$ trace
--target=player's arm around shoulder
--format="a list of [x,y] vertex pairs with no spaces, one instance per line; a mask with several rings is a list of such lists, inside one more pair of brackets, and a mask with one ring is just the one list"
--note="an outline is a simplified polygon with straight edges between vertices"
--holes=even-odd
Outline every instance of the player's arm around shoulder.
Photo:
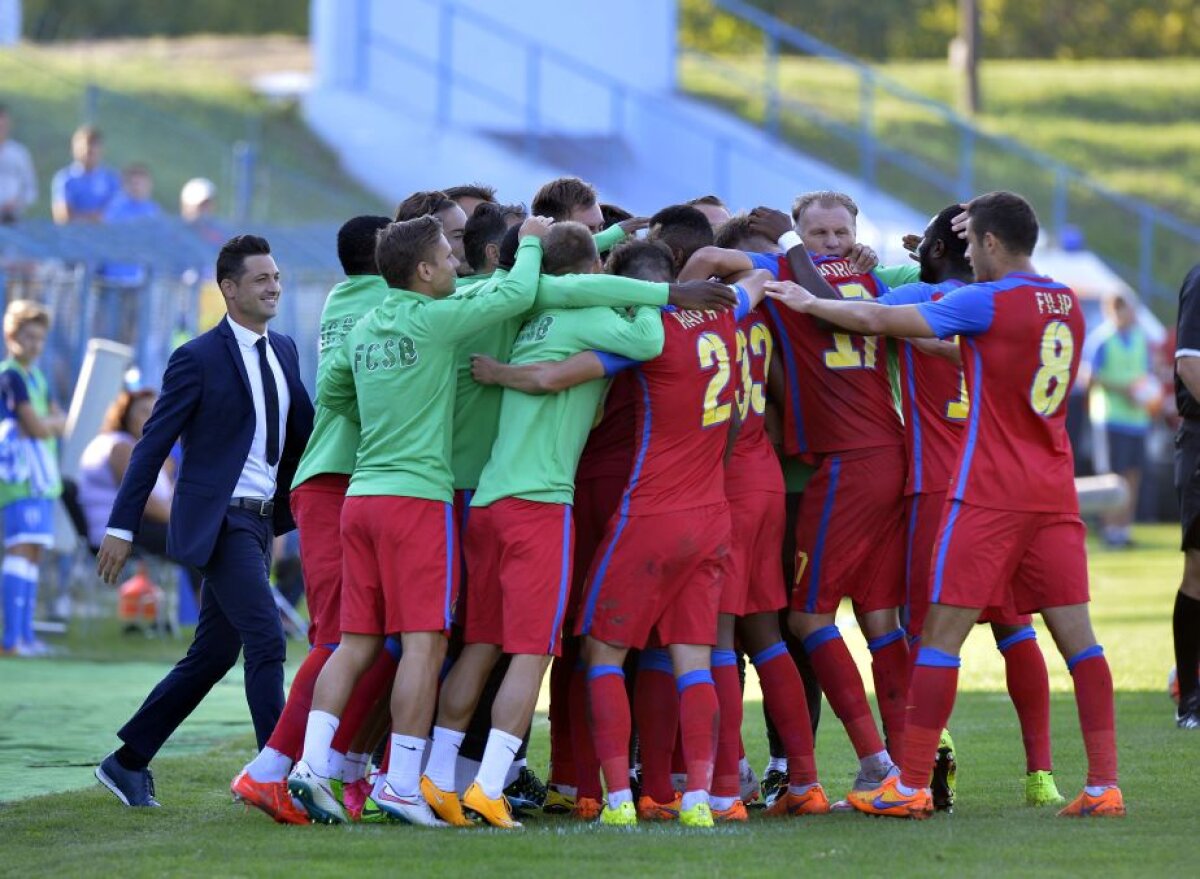
[[920,306],[886,306],[873,301],[820,299],[803,287],[791,282],[772,282],[767,285],[767,296],[795,311],[808,314],[817,319],[857,334],[917,338],[939,336],[926,320]]
[[580,347],[611,353],[630,360],[642,362],[658,357],[662,352],[665,340],[661,311],[656,308],[642,307],[629,312],[618,309],[597,310],[597,318],[591,322],[580,340]]
[[357,423],[360,422],[353,370],[350,358],[350,348],[353,343],[352,335],[347,335],[340,344],[328,351],[325,368],[317,379],[317,403]]

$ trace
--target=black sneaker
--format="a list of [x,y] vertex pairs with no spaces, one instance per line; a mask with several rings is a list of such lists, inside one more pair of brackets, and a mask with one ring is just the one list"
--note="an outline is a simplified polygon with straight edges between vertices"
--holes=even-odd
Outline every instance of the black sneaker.
[[518,776],[503,792],[515,812],[540,810],[545,803],[547,791],[545,784],[540,780],[532,770],[526,766],[520,768]]
[[115,753],[112,753],[94,770],[95,777],[119,799],[124,805],[132,807],[157,807],[161,805],[155,798],[155,790],[152,772],[148,767],[141,770],[128,770],[122,767],[116,759]]
[[787,793],[789,778],[788,772],[777,769],[770,769],[765,774],[760,783],[760,788],[762,795],[762,805],[769,808],[781,794]]
[[955,800],[957,777],[957,768],[954,744],[947,730],[943,730],[936,757],[931,782],[932,799],[935,811],[953,812]]
[[1200,689],[1190,695],[1187,700],[1181,701],[1176,713],[1175,721],[1178,728],[1193,730],[1200,729]]

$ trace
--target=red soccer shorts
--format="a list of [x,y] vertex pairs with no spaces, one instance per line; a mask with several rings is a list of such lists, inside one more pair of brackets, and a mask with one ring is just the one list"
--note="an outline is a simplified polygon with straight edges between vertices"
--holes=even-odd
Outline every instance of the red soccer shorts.
[[[907,619],[906,630],[910,638],[920,637],[930,604],[932,560],[945,506],[946,492],[915,494],[906,498],[907,512]],[[979,622],[1003,625],[1027,625],[1032,621],[1030,616],[1016,613],[1011,607],[989,606],[983,610]]]
[[627,481],[625,477],[607,476],[596,476],[576,483],[573,512],[575,533],[575,544],[571,590],[567,608],[567,620],[573,622],[582,600],[587,574],[602,542],[609,522],[617,511],[621,501]]
[[643,516],[614,516],[588,576],[583,607],[577,621],[577,633],[622,647],[642,648],[653,631],[662,645],[681,644],[715,645],[720,594],[727,571],[731,529],[728,506],[724,503],[690,510]]
[[797,521],[796,542],[796,579],[791,602],[792,610],[816,614],[834,614],[842,598],[850,596],[858,613],[900,607],[904,597],[904,486],[906,475],[906,458],[903,446],[888,446],[823,456],[805,489]]
[[732,539],[730,555],[729,574],[723,588],[720,606],[720,613],[741,616],[778,610],[787,605],[787,592],[780,559],[784,538],[786,515],[784,494],[769,492],[746,492],[732,495],[728,498],[732,523]]
[[942,604],[970,608],[1002,607],[1008,613],[1028,614],[1045,608],[1086,603],[1089,599],[1085,544],[1086,528],[1074,514],[997,510],[953,501],[944,506],[944,514],[932,558],[931,601]]
[[474,507],[471,512],[471,527],[466,540],[466,556],[472,575],[472,591],[465,622],[465,643],[499,644],[506,654],[539,655],[560,655],[561,633],[570,586],[573,545],[572,511],[569,505],[537,502],[507,497],[486,507]]
[[340,530],[341,516],[350,476],[342,474],[321,474],[305,481],[290,492],[290,508],[300,536],[300,558],[310,625],[308,634],[310,645],[335,645],[340,641],[341,629],[340,601],[342,588],[343,558]]
[[341,525],[343,551],[342,632],[360,634],[392,634],[422,631],[449,631],[458,587],[459,569],[453,506],[449,503],[399,496],[354,496],[346,498]]

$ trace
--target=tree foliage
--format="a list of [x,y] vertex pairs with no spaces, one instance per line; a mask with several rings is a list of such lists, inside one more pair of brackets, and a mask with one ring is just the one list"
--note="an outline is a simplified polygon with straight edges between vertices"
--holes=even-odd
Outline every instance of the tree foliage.
[[309,3],[305,0],[206,0],[202,2],[172,0],[23,0],[23,28],[27,38],[40,41],[121,37],[178,36],[201,33],[248,34],[277,33],[307,35],[309,22]]

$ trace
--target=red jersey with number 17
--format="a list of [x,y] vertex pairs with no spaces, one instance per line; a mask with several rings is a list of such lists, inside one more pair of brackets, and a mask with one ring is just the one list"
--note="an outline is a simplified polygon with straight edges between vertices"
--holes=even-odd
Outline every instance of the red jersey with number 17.
[[664,341],[662,355],[637,367],[634,390],[636,417],[634,462],[620,507],[621,515],[654,515],[725,503],[723,459],[735,404],[737,322],[747,309],[748,302],[741,292],[738,311],[686,311],[663,307]]
[[1066,430],[1066,401],[1077,372],[1085,333],[1084,318],[1073,290],[1048,278],[1014,272],[998,280],[962,286],[937,300],[916,305],[934,333],[943,339],[958,335],[970,404],[964,439],[953,470],[949,498],[974,505],[1002,510],[1078,514],[1073,457]]
[[756,492],[784,493],[785,489],[781,467],[773,445],[766,432],[764,418],[767,399],[767,379],[774,347],[773,337],[763,309],[755,309],[739,321],[737,331],[737,366],[740,376],[736,381],[735,401],[741,423],[725,478],[725,490],[728,497]]
[[[801,314],[768,299],[767,307],[785,371],[784,451],[790,455],[826,454],[904,444],[903,429],[895,406],[889,378],[885,340],[826,330],[807,314]],[[887,292],[887,286],[872,273],[857,274],[845,258],[813,256],[814,264],[830,285],[838,289],[844,299],[875,299]],[[784,254],[778,254],[775,272],[779,280],[794,280]]]

